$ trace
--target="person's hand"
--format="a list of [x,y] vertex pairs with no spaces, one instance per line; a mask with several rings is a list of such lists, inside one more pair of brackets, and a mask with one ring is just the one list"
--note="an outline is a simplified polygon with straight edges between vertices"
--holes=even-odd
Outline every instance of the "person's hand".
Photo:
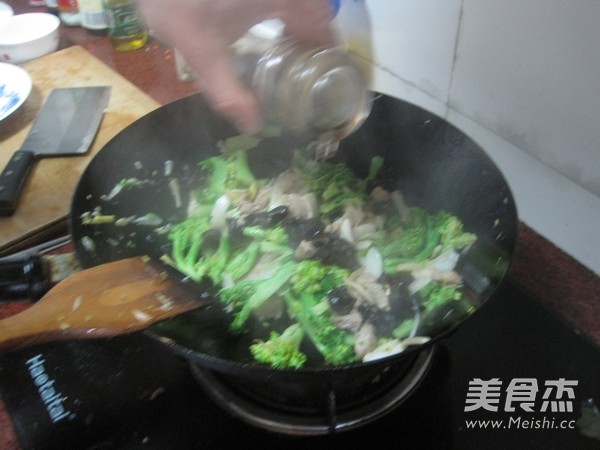
[[249,89],[236,75],[229,47],[254,25],[268,19],[278,18],[285,23],[285,33],[317,45],[331,45],[335,41],[330,24],[332,11],[327,0],[179,0],[175,1],[155,0],[138,0],[141,11],[149,27],[170,45],[177,49],[199,77],[204,95],[211,106],[230,120],[242,131],[250,133],[258,132],[262,126],[262,119],[257,101]]

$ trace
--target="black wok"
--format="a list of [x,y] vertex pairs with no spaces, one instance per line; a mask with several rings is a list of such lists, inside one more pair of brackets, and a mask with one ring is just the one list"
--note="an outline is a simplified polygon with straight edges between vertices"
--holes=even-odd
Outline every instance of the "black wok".
[[[357,132],[342,142],[336,159],[347,164],[360,175],[365,175],[372,156],[380,155],[385,158],[383,177],[388,188],[401,190],[408,204],[436,210],[445,209],[457,215],[468,230],[478,234],[477,242],[461,260],[460,269],[466,285],[478,307],[491,297],[506,274],[515,245],[518,220],[513,197],[503,176],[481,148],[460,131],[435,115],[408,103],[380,94],[376,99],[370,117]],[[154,212],[168,220],[180,220],[185,216],[189,190],[193,189],[198,161],[218,152],[215,142],[238,133],[226,122],[212,113],[200,96],[195,95],[162,107],[133,123],[114,138],[96,155],[81,178],[73,200],[70,225],[77,256],[85,267],[147,252],[160,257],[166,240],[147,227],[147,232],[114,226],[81,226],[80,215],[101,205],[103,213],[124,217]],[[335,393],[339,404],[349,406],[357,399],[386,389],[409,371],[415,360],[433,344],[456,328],[460,323],[441,326],[436,337],[427,344],[378,361],[339,367],[309,367],[297,370],[270,369],[250,362],[244,354],[252,337],[234,338],[227,331],[227,318],[216,303],[208,308],[170,320],[149,330],[148,335],[159,340],[183,357],[238,386],[244,385],[250,394],[265,402],[293,407],[306,414],[314,414],[315,408],[331,402],[331,392]],[[122,178],[153,178],[156,183],[131,190],[117,202],[103,202],[99,199],[110,192]],[[284,163],[293,139],[273,140],[272,165],[279,166]],[[168,184],[175,177],[182,193],[181,205],[175,204]]]

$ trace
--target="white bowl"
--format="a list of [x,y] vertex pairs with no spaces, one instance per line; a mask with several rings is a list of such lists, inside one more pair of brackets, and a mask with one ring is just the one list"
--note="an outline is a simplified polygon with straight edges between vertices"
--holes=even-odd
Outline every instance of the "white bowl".
[[54,15],[46,13],[27,13],[13,16],[0,21],[0,61],[19,64],[55,51],[58,47],[59,41],[59,28],[60,22],[59,18]]

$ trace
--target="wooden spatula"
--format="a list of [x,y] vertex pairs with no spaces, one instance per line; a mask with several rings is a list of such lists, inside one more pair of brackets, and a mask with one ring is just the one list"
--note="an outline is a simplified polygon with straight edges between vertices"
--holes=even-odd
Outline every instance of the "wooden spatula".
[[134,257],[101,265],[76,273],[56,285],[37,302],[23,312],[0,321],[0,350],[11,350],[43,342],[72,339],[88,339],[120,335],[147,328],[154,323],[198,308],[211,302],[208,295],[202,295],[197,286],[187,285],[179,280],[160,262],[144,257]]

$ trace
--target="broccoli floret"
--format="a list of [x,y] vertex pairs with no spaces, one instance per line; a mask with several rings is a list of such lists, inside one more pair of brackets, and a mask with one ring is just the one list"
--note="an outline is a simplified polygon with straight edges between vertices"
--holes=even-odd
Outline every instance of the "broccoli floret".
[[171,259],[175,267],[195,281],[199,281],[206,276],[210,277],[214,283],[220,283],[223,272],[228,263],[231,252],[229,235],[220,232],[218,245],[215,250],[214,245],[207,245],[205,236],[208,231],[213,228],[209,218],[205,216],[194,215],[173,226],[169,234],[169,238],[172,244]]
[[446,213],[445,220],[439,225],[440,231],[440,237],[441,253],[449,249],[460,250],[472,244],[476,239],[476,235],[473,233],[465,232],[463,228],[463,224],[456,216]]
[[437,282],[432,281],[425,286],[419,291],[419,295],[424,299],[423,304],[425,311],[428,312],[438,309],[453,301],[459,301],[463,299],[463,294],[458,285],[443,285]]
[[455,216],[446,211],[440,211],[436,214],[432,214],[420,208],[411,208],[409,216],[406,221],[394,221],[390,222],[397,228],[388,232],[385,238],[374,243],[384,258],[384,269],[386,273],[394,273],[396,265],[409,262],[422,262],[432,258],[435,254],[439,254],[452,249],[459,251],[475,241],[475,234],[464,232],[462,222]]
[[305,292],[321,297],[327,294],[331,289],[344,283],[345,279],[349,276],[350,271],[336,266],[327,265],[315,260],[303,260],[298,263],[291,278],[292,288],[297,294]]
[[319,306],[321,303],[321,298],[305,291],[299,294],[296,298],[289,290],[284,297],[291,313],[302,327],[308,337],[323,357],[326,363],[336,365],[349,364],[357,361],[358,359],[354,351],[354,336],[351,334],[337,327],[331,320],[331,315],[329,310],[323,311]]
[[238,189],[242,189],[256,192],[258,185],[262,183],[253,174],[248,164],[247,155],[245,150],[236,150],[221,156],[213,156],[206,159],[199,164],[207,177],[205,187],[197,194],[198,200],[202,203],[211,202],[227,192]]
[[290,260],[281,264],[273,276],[267,279],[255,280],[245,280],[231,287],[224,288],[220,290],[220,300],[234,309],[234,319],[230,326],[231,331],[240,332],[250,316],[251,312],[255,310],[284,287],[294,272],[295,263]]
[[320,211],[322,215],[327,216],[342,209],[348,204],[364,205],[368,200],[368,196],[366,192],[366,181],[357,177],[345,164],[336,164],[321,162],[313,165],[307,165],[303,171],[305,179],[311,190],[320,200]]
[[443,285],[437,282],[433,281],[419,291],[419,295],[422,299],[422,303],[424,308],[419,327],[418,333],[425,335],[437,334],[463,319],[473,312],[475,308],[457,285]]
[[227,164],[224,158],[218,156],[214,156],[204,160],[199,164],[207,176],[208,179],[204,188],[198,195],[198,200],[204,202],[211,202],[218,198],[224,193],[227,180]]
[[223,272],[227,265],[231,252],[230,243],[230,239],[227,233],[222,233],[219,242],[217,249],[213,252],[206,252],[204,257],[199,261],[197,265],[199,273],[206,274],[216,284],[220,283]]
[[393,257],[394,258],[402,257],[409,258],[414,257],[420,253],[425,246],[427,239],[427,229],[424,227],[417,227],[404,230],[400,233],[398,233],[400,236],[388,243],[383,245],[380,251],[383,258]]
[[171,256],[177,268],[191,278],[197,281],[201,278],[202,274],[198,273],[197,263],[201,257],[201,248],[204,241],[204,233],[210,229],[211,225],[208,217],[195,215],[189,217],[185,220],[173,226],[169,234],[169,238],[172,244]]
[[283,245],[288,245],[288,234],[286,230],[283,226],[279,225],[271,228],[264,228],[255,224],[254,226],[248,226],[243,229],[243,235],[251,238],[257,241],[267,241],[274,244]]
[[257,261],[260,254],[260,245],[256,242],[250,242],[246,247],[236,252],[231,258],[224,270],[224,272],[234,281],[238,280],[247,274],[253,267]]
[[294,253],[293,249],[289,246],[289,240],[287,231],[283,226],[279,225],[269,228],[264,228],[255,224],[254,226],[245,227],[242,232],[244,237],[250,238],[259,244],[260,252],[265,253],[271,253],[278,254],[282,256],[290,256]]
[[260,363],[268,364],[274,368],[300,368],[305,364],[307,357],[299,348],[304,337],[304,331],[299,324],[293,324],[280,334],[275,331],[271,331],[269,339],[265,341],[260,340],[250,346],[250,351],[255,360]]

